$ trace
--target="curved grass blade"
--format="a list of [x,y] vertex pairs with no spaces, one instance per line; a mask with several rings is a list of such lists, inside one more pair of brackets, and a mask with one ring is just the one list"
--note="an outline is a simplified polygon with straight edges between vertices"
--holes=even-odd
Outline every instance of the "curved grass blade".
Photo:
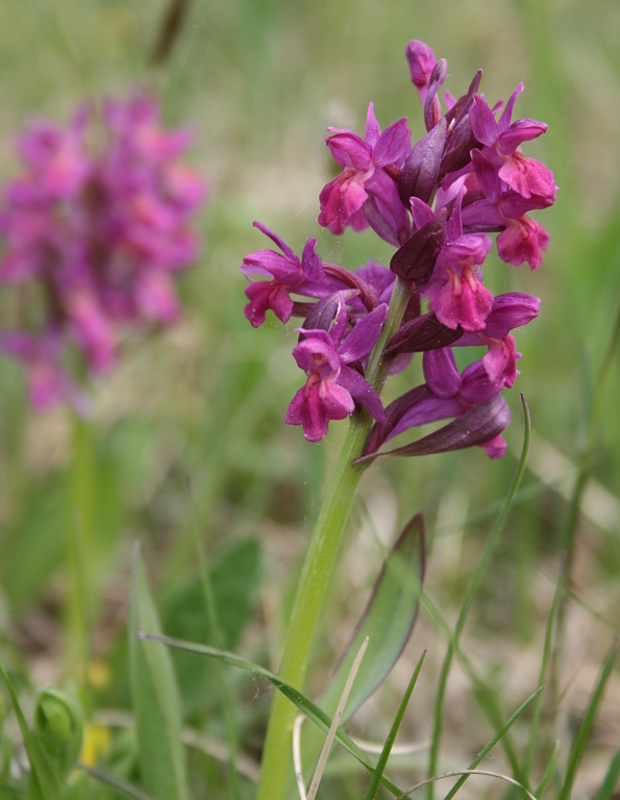
[[396,716],[389,733],[386,739],[365,797],[365,800],[374,800],[380,787],[382,777],[385,769],[397,734],[412,693],[417,681],[427,651],[424,651],[415,668],[397,712]]
[[102,783],[114,789],[119,793],[134,800],[154,800],[152,797],[136,787],[117,777],[101,770],[82,764],[78,764],[77,767],[84,772]]
[[60,782],[41,744],[33,734],[27,723],[12,685],[1,663],[0,665],[0,677],[5,685],[22,734],[31,769],[31,800],[58,800],[61,791]]
[[351,692],[343,719],[343,724],[380,685],[393,667],[410,637],[418,611],[425,565],[425,548],[423,516],[417,513],[409,522],[402,531],[386,559],[373,589],[372,595],[329,685],[321,700],[321,707],[332,715],[341,695],[354,659],[364,639],[369,638],[368,648]]
[[[141,639],[155,641],[198,656],[217,659],[225,663],[266,679],[288,699],[305,715],[323,731],[328,733],[331,722],[331,718],[324,710],[314,703],[301,692],[282,680],[277,676],[261,666],[248,661],[230,652],[218,650],[209,646],[185,641],[162,635],[155,635],[137,631],[136,636]],[[356,758],[359,763],[370,772],[374,772],[375,766],[368,757],[350,738],[342,729],[338,728],[335,738],[344,749]],[[392,794],[397,797],[402,796],[402,790],[383,775],[382,785]]]
[[524,701],[519,708],[515,711],[498,732],[487,744],[471,763],[468,767],[467,775],[464,773],[460,779],[455,784],[445,797],[444,800],[451,800],[469,776],[469,772],[473,770],[491,751],[495,746],[505,735],[510,728],[516,721],[544,690],[544,686],[541,686]]
[[187,800],[188,796],[182,736],[180,702],[170,655],[166,650],[147,647],[135,634],[139,630],[147,628],[156,632],[160,631],[158,616],[150,594],[142,561],[137,550],[135,551],[131,587],[129,639],[129,661],[131,689],[135,714],[138,752],[142,783],[147,791],[157,800]]

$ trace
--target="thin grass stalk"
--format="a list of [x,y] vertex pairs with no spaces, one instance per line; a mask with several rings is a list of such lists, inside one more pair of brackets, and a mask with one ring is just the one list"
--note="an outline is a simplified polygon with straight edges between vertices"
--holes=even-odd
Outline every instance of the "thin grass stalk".
[[[442,726],[444,703],[448,679],[454,654],[475,594],[478,588],[502,529],[521,480],[525,467],[529,445],[531,422],[529,412],[525,398],[521,395],[525,423],[522,450],[516,474],[503,506],[487,542],[477,567],[472,577],[453,632],[449,641],[445,658],[441,670],[434,708],[433,731],[429,753],[428,772],[429,778],[436,773]],[[427,794],[428,800],[434,800],[434,784],[429,782]]]
[[573,741],[569,757],[564,783],[558,796],[558,800],[569,800],[577,771],[581,763],[583,755],[591,734],[607,683],[617,659],[619,645],[615,642],[603,663],[598,680],[581,724]]
[[[351,466],[352,462],[361,455],[373,421],[368,414],[364,413],[349,422],[342,449],[328,485],[311,538],[298,584],[278,677],[297,688],[303,689],[330,579],[334,570],[359,481],[364,470],[363,466]],[[256,800],[282,800],[286,789],[290,760],[290,743],[296,710],[281,694],[274,697],[268,724]],[[383,362],[383,353],[387,344],[399,327],[408,302],[411,286],[397,278],[390,305],[389,312],[380,337],[370,357],[366,375],[367,379],[379,393],[385,380],[386,366]]]
[[66,622],[65,662],[68,673],[75,679],[82,683],[87,680],[90,654],[90,638],[89,633],[96,604],[97,590],[97,580],[95,554],[95,492],[96,478],[91,425],[86,421],[74,414],[73,421],[73,446],[69,476],[68,563],[69,587],[65,612]]
[[[566,566],[566,559],[564,558],[561,567],[547,624],[538,681],[539,685],[544,683],[551,654],[552,638],[558,614],[563,589]],[[524,775],[528,789],[531,785],[531,773],[538,737],[542,707],[542,697],[540,697],[534,706],[528,741],[528,745],[524,767]]]
[[[233,698],[229,689],[229,684],[221,663],[216,662],[214,666],[216,680],[220,698],[229,756],[227,761],[228,775],[228,793],[231,800],[241,800],[241,787],[236,763],[239,747],[239,735],[234,710]],[[195,544],[205,608],[207,616],[207,625],[210,642],[217,649],[223,649],[221,640],[219,616],[207,561],[205,549],[199,535],[198,525],[192,501],[192,518]]]

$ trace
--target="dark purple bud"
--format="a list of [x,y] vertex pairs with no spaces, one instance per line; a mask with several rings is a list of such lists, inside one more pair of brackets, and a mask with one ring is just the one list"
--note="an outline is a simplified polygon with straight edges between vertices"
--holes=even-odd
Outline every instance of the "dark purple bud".
[[427,131],[430,131],[438,122],[441,116],[441,109],[436,95],[439,89],[444,83],[447,73],[447,63],[445,59],[439,59],[434,66],[430,77],[428,89],[424,104],[424,118]]
[[440,168],[441,175],[445,175],[451,172],[457,172],[469,163],[471,150],[481,145],[480,144],[473,133],[470,120],[469,115],[465,115],[459,121],[449,135],[447,144]]
[[390,269],[402,278],[419,286],[425,284],[431,276],[438,256],[445,241],[445,231],[447,216],[447,211],[444,207],[433,219],[413,234],[410,238],[393,256],[390,263]]
[[428,350],[439,349],[449,346],[462,336],[463,332],[462,328],[451,329],[439,322],[434,314],[427,314],[402,325],[400,329],[389,342],[385,352],[386,356],[394,356],[406,353],[423,352]]
[[370,311],[376,307],[377,303],[377,299],[368,284],[357,275],[349,270],[335,264],[324,263],[323,267],[325,274],[330,275],[341,281],[345,285],[356,291],[365,307]]
[[431,197],[439,176],[447,133],[447,123],[443,117],[413,148],[405,160],[400,172],[398,184],[399,194],[404,204],[408,207],[410,198],[415,196],[427,203]]
[[451,109],[447,112],[446,117],[449,124],[452,123],[458,124],[463,117],[468,114],[473,101],[474,96],[478,90],[483,73],[481,69],[476,72],[467,93],[459,98],[455,103]]
[[[501,395],[495,395],[487,401],[467,411],[443,427],[408,445],[383,452],[371,452],[367,446],[364,451],[368,453],[352,463],[356,464],[369,461],[379,456],[389,455],[400,456],[419,456],[458,450],[485,444],[503,432],[510,422],[510,410]],[[389,408],[385,410],[388,417]]]
[[432,392],[425,383],[404,394],[391,403],[385,410],[385,420],[374,425],[364,448],[364,457],[375,453],[383,443],[387,440],[394,429],[408,410],[413,406],[432,396]]
[[357,296],[358,292],[354,290],[349,290],[341,292],[337,292],[325,298],[314,304],[304,323],[305,330],[314,330],[318,329],[327,331],[333,321],[343,302]]

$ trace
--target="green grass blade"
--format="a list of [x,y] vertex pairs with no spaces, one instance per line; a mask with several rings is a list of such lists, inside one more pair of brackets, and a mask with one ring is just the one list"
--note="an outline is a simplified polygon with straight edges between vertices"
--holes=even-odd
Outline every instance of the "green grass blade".
[[31,769],[31,800],[57,800],[60,796],[61,787],[57,776],[41,744],[33,734],[28,726],[17,697],[10,681],[1,663],[0,666],[0,677],[5,685],[22,734]]
[[[158,642],[202,657],[213,658],[237,668],[266,679],[305,715],[323,731],[328,733],[331,722],[331,718],[324,710],[314,703],[301,692],[282,680],[277,676],[261,666],[248,661],[235,654],[220,650],[204,645],[184,641],[161,635],[138,632],[137,636],[142,639]],[[335,738],[344,749],[356,758],[359,763],[370,772],[374,772],[375,766],[368,757],[350,738],[342,729],[338,728]],[[383,775],[382,785],[397,798],[402,794],[402,790]]]
[[612,800],[620,779],[620,750],[618,750],[610,763],[608,770],[593,800]]
[[[430,778],[436,773],[441,735],[445,694],[453,657],[476,591],[479,585],[514,499],[525,469],[530,438],[531,422],[528,406],[523,395],[521,395],[524,418],[524,436],[520,459],[514,479],[473,576],[459,614],[442,667],[436,697],[434,712],[433,731],[429,753],[428,774]],[[427,796],[429,800],[434,800],[434,785],[431,781],[428,785]],[[512,764],[514,769],[517,760]]]
[[134,707],[139,760],[142,784],[151,795],[158,800],[187,800],[188,796],[182,735],[180,702],[170,655],[166,650],[147,647],[144,642],[135,636],[136,631],[148,629],[159,633],[160,628],[156,609],[150,594],[143,565],[138,551],[135,551],[131,587],[129,641],[129,663],[131,688]]
[[559,742],[555,740],[545,770],[535,791],[535,795],[538,797],[542,797],[547,787],[554,778],[557,773],[557,757],[559,749]]
[[415,668],[397,712],[396,716],[385,742],[365,797],[365,800],[374,800],[380,787],[382,778],[397,734],[412,693],[417,682],[426,653],[425,650]]
[[405,527],[386,558],[368,604],[321,701],[321,707],[332,715],[338,702],[354,659],[363,641],[368,638],[368,648],[349,698],[343,720],[343,724],[352,715],[382,682],[395,664],[410,636],[418,612],[425,561],[424,529],[422,516],[418,513]]
[[618,653],[618,646],[615,642],[602,665],[599,679],[595,687],[581,724],[573,741],[566,770],[565,780],[557,800],[570,800],[574,780],[588,742],[608,680],[612,672]]
[[[474,770],[479,763],[481,763],[496,745],[506,734],[511,727],[524,712],[540,695],[545,687],[540,687],[535,692],[531,694],[511,716],[502,727],[469,765],[467,769]],[[451,800],[470,775],[464,774],[455,784],[445,797],[444,800]]]

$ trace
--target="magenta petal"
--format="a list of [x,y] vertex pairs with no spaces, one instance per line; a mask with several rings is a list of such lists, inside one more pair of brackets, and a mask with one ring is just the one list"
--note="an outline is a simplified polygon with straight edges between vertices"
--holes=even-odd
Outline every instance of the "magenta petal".
[[366,141],[371,148],[373,148],[381,136],[381,132],[379,124],[374,113],[374,105],[371,101],[368,107],[367,114],[365,136]]
[[320,441],[327,433],[329,420],[345,419],[355,408],[354,402],[349,393],[333,381],[322,381],[318,382],[309,380],[296,394],[287,411],[285,418],[286,424],[302,425],[305,438],[309,441],[314,442]]
[[338,380],[339,384],[349,392],[351,396],[365,408],[375,420],[381,422],[385,420],[385,415],[381,401],[378,395],[370,383],[359,373],[350,367],[343,366]]
[[498,253],[501,259],[507,263],[517,266],[525,262],[529,263],[532,269],[538,268],[542,262],[542,251],[546,250],[549,240],[549,234],[538,222],[525,216],[517,220],[506,220],[506,228],[497,238]]
[[343,131],[332,135],[326,140],[326,144],[330,149],[334,158],[341,166],[346,167],[351,166],[356,170],[362,172],[368,171],[371,165],[371,146],[356,134],[350,131]]
[[370,352],[378,340],[388,312],[388,304],[382,303],[359,322],[355,326],[348,334],[343,343],[338,349],[338,353],[343,363],[349,363],[363,358]]
[[402,118],[385,129],[379,138],[373,150],[372,158],[376,166],[382,167],[391,164],[400,167],[405,157],[411,146],[411,133],[408,128],[406,118]]
[[549,205],[554,201],[557,191],[552,171],[543,164],[534,159],[526,157],[517,152],[504,161],[498,172],[499,177],[512,189],[526,199],[532,196],[549,198]]
[[359,212],[368,196],[364,188],[364,177],[357,172],[346,171],[324,187],[319,196],[321,211],[318,220],[319,224],[329,229],[332,233],[339,234],[354,220],[355,215]]
[[424,377],[428,386],[435,395],[440,398],[451,398],[460,390],[462,383],[461,377],[457,369],[451,349],[447,347],[438,350],[426,351],[423,356]]
[[290,298],[286,287],[274,281],[263,281],[252,283],[246,287],[245,293],[250,301],[245,307],[244,314],[253,327],[258,327],[264,323],[266,311],[270,309],[281,322],[286,323],[292,314],[294,303]]

